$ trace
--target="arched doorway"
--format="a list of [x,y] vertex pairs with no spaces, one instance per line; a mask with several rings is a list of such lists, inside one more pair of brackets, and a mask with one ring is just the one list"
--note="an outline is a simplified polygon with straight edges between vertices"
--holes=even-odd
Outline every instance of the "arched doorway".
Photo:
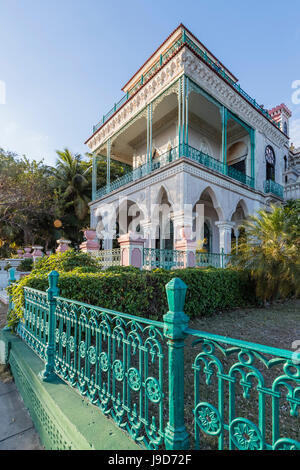
[[140,208],[134,201],[130,200],[124,200],[120,205],[117,210],[115,229],[116,231],[116,235],[113,241],[113,248],[119,248],[118,240],[119,236],[124,234],[130,232],[136,235],[143,235],[141,228],[141,222],[144,218],[143,212]]
[[219,253],[219,230],[215,224],[219,219],[218,212],[213,201],[217,201],[215,195],[211,188],[206,188],[202,193],[199,199],[193,208],[193,239],[197,244],[197,250],[209,253]]
[[232,253],[237,253],[240,244],[244,241],[245,237],[245,229],[243,224],[247,217],[248,211],[244,200],[241,200],[237,205],[235,210],[232,216],[231,221],[235,223],[235,226],[232,230],[231,237],[231,248]]
[[167,193],[165,188],[161,188],[159,193],[158,202],[158,211],[155,218],[157,219],[156,223],[157,225],[156,232],[155,249],[174,250],[174,226],[172,218],[172,207],[169,201]]

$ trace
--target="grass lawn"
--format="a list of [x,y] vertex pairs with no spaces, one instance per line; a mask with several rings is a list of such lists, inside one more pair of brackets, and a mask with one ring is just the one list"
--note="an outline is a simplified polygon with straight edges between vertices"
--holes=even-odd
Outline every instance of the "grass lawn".
[[267,308],[250,308],[241,310],[237,309],[223,313],[215,314],[208,317],[194,320],[190,322],[190,328],[197,329],[220,335],[280,348],[291,350],[292,342],[296,340],[300,340],[300,299],[275,303]]

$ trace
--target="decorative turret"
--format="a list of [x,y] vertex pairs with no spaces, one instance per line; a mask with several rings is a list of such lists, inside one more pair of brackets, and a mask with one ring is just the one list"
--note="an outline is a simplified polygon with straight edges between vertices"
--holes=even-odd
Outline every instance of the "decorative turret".
[[277,106],[270,110],[269,109],[269,113],[275,122],[279,123],[281,129],[288,137],[289,135],[289,120],[292,115],[292,113],[283,102],[282,104]]

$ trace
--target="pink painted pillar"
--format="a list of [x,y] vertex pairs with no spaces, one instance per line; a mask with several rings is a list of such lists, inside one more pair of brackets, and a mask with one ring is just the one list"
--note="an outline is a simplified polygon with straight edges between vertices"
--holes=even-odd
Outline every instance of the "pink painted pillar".
[[196,265],[196,241],[194,241],[190,240],[191,233],[191,229],[187,227],[179,229],[179,233],[181,237],[181,239],[176,240],[175,243],[175,250],[176,250],[184,252],[184,268],[191,267],[195,267]]
[[121,253],[121,266],[134,266],[138,268],[142,269],[143,265],[143,251],[144,245],[146,240],[141,238],[137,238],[130,232],[123,235],[118,238],[118,241],[120,245]]
[[80,251],[85,252],[98,251],[100,246],[99,242],[96,235],[96,231],[94,230],[87,230],[83,232],[86,239],[87,240],[80,244]]
[[71,248],[70,247],[71,242],[70,240],[60,239],[58,241],[57,239],[58,246],[56,250],[56,253],[63,253]]

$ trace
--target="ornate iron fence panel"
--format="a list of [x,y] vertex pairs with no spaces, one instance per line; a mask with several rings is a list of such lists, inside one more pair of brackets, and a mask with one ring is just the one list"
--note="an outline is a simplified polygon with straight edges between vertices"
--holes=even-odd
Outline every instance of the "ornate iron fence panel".
[[98,262],[101,267],[120,266],[121,260],[121,252],[120,248],[108,250],[91,251],[91,255],[96,258]]
[[148,248],[143,248],[143,255],[144,258],[143,263],[143,269],[150,269],[161,268],[169,270],[173,268],[180,268],[184,267],[184,262],[185,252],[177,250],[154,249]]
[[218,268],[223,267],[223,258],[221,257],[225,256],[221,253],[214,253],[196,252],[196,266],[199,267],[205,267],[212,266]]
[[193,410],[195,427],[195,448],[210,448],[248,450],[300,450],[298,413],[300,405],[300,363],[293,361],[293,353],[287,351],[219,336],[194,330],[187,329],[186,333],[196,337],[194,344],[195,349],[200,348],[200,352],[196,352],[192,367],[194,371],[194,406]]
[[133,439],[151,449],[157,449],[164,442],[164,426],[163,409],[165,403],[163,385],[164,354],[162,349],[163,337],[163,323],[149,320],[76,302],[60,297],[56,297],[56,329],[55,333],[56,343],[55,372],[101,409],[103,413],[112,417],[119,427],[127,431]]
[[207,267],[211,266],[217,268],[226,268],[226,267],[230,261],[231,257],[230,253],[226,255],[222,249],[221,253],[198,252],[196,250],[196,266],[199,267]]
[[49,325],[49,305],[47,293],[32,288],[24,287],[24,318],[18,324],[17,332],[22,339],[38,354],[41,359],[45,359],[46,348],[48,343]]
[[[277,450],[300,450],[299,425],[300,390],[300,354],[294,352],[221,336],[188,328],[189,318],[183,313],[187,286],[178,278],[173,278],[166,286],[169,311],[163,316],[164,322],[155,321],[102,308],[59,297],[58,280],[59,274],[53,270],[49,275],[48,293],[25,287],[24,320],[18,325],[18,334],[45,361],[45,369],[40,375],[41,379],[50,381],[58,375],[109,416],[137,442],[150,449],[182,450],[191,448],[202,449]],[[184,341],[194,340],[184,357]],[[193,370],[194,395],[189,379]]]

